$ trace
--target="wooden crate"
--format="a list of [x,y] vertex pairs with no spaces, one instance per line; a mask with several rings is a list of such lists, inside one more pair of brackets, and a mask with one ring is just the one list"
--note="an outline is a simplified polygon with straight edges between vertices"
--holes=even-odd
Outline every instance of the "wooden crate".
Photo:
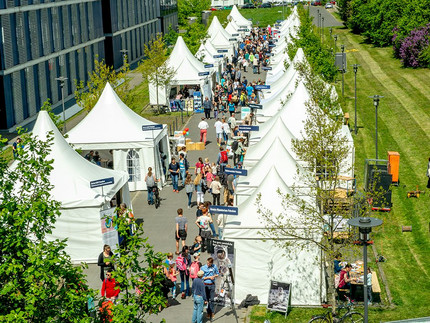
[[190,143],[193,141],[189,138],[186,138],[186,143]]
[[203,142],[197,142],[193,145],[195,145],[195,150],[204,150],[205,148],[205,143]]
[[195,150],[195,143],[191,142],[188,142],[186,145],[186,150],[188,151]]

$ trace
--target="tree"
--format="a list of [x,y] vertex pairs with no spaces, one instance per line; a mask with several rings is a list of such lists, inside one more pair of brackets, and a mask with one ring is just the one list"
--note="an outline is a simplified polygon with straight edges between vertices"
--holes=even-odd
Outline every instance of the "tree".
[[76,103],[88,112],[92,109],[97,102],[106,85],[107,81],[111,84],[117,94],[125,104],[128,104],[129,98],[129,79],[127,75],[129,71],[129,67],[127,55],[124,55],[124,64],[118,72],[115,71],[112,66],[106,65],[104,60],[99,61],[97,55],[94,61],[95,66],[93,71],[89,73],[89,78],[87,82],[75,80],[76,88],[75,95]]
[[88,318],[87,311],[87,298],[94,293],[88,288],[81,266],[74,266],[70,258],[65,252],[66,240],[47,241],[47,235],[51,233],[59,214],[60,203],[52,199],[50,195],[52,188],[49,178],[52,168],[52,161],[47,158],[53,138],[49,135],[47,141],[41,141],[29,134],[22,134],[22,146],[18,147],[15,162],[10,168],[4,159],[0,157],[0,293],[0,321],[13,322],[61,322],[84,321]]
[[[147,242],[148,238],[143,237],[143,228],[141,224],[137,224],[131,214],[130,210],[123,215],[119,216],[114,216],[113,223],[117,228],[119,234],[124,239],[113,259],[115,270],[112,275],[120,285],[121,289],[120,296],[116,304],[111,307],[113,322],[145,322],[145,317],[149,314],[155,314],[161,311],[167,304],[167,300],[163,295],[163,283],[165,278],[163,263],[166,255],[159,252],[155,252],[152,246]],[[130,234],[130,228],[134,228],[132,234]]]
[[145,58],[141,63],[139,67],[141,71],[144,78],[148,80],[148,83],[153,83],[156,87],[156,102],[158,107],[159,101],[158,90],[160,86],[164,87],[168,86],[175,74],[175,70],[167,65],[167,50],[161,34],[158,34],[155,39],[152,39],[149,44],[145,44],[144,52]]

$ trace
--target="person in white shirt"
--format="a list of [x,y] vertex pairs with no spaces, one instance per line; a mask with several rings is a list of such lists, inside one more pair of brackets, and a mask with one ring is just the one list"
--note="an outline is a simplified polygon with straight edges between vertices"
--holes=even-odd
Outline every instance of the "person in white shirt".
[[216,135],[217,145],[220,146],[222,142],[223,132],[223,125],[219,118],[217,118],[217,120],[214,125],[214,126],[216,130]]
[[225,119],[226,118],[222,118],[222,126],[223,132],[224,142],[227,142],[228,138],[228,136],[230,133],[230,128],[228,124]]
[[200,142],[204,142],[206,146],[207,134],[207,130],[209,127],[208,123],[206,122],[204,117],[202,117],[202,121],[198,124],[198,128],[200,129]]

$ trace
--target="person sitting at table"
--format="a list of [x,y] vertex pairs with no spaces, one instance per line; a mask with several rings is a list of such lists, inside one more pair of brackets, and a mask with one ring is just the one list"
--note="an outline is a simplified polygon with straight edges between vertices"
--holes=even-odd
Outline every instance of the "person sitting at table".
[[345,299],[343,299],[343,295],[348,295],[346,296],[351,297],[351,283],[354,279],[350,277],[350,272],[352,268],[351,264],[348,263],[341,271],[340,274],[339,284],[337,290],[338,294],[342,301]]
[[341,271],[343,267],[341,264],[342,253],[341,255],[341,253],[337,253],[334,260],[334,272],[335,274],[339,274]]

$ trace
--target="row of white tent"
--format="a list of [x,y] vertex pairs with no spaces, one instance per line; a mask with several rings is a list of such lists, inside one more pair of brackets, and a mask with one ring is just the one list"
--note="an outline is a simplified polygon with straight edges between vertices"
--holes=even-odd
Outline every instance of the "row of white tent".
[[[248,170],[248,176],[239,178],[236,190],[236,201],[239,211],[239,216],[228,216],[224,230],[223,239],[234,242],[235,250],[235,299],[242,300],[249,294],[256,295],[262,303],[268,302],[270,280],[291,283],[291,304],[299,306],[318,305],[326,298],[324,269],[321,260],[321,250],[314,244],[303,241],[295,242],[307,246],[303,248],[297,245],[286,252],[273,242],[276,237],[272,234],[263,221],[256,204],[257,199],[263,208],[269,210],[274,218],[282,213],[299,222],[301,215],[295,211],[285,209],[277,189],[283,194],[293,194],[292,186],[300,186],[300,177],[296,174],[304,174],[308,171],[297,158],[292,148],[292,140],[303,138],[304,124],[307,118],[306,104],[310,99],[310,95],[304,84],[298,77],[298,72],[293,65],[300,61],[306,62],[303,52],[300,48],[291,63],[287,58],[277,63],[283,66],[284,60],[289,63],[288,68],[279,69],[282,73],[272,74],[270,90],[266,90],[264,94],[265,99],[261,102],[263,108],[257,116],[259,131],[251,134],[243,166]],[[300,26],[296,11],[280,25],[280,37],[286,37]],[[350,157],[345,168],[349,171],[353,164],[354,146],[349,130],[346,126],[338,135],[349,143]],[[316,207],[315,201],[303,196],[304,201],[309,205]],[[273,64],[272,73],[277,68]]]
[[[108,82],[97,103],[91,111],[80,123],[67,133],[67,139],[59,132],[46,111],[40,111],[32,133],[40,140],[46,141],[49,133],[54,134],[50,152],[47,159],[53,159],[52,170],[49,178],[53,188],[51,196],[55,200],[61,202],[60,215],[55,224],[55,228],[48,239],[68,239],[66,249],[73,262],[78,263],[82,262],[96,263],[99,254],[105,242],[102,232],[103,221],[101,212],[110,208],[112,198],[127,204],[127,208],[132,208],[130,196],[130,191],[146,189],[144,178],[148,167],[152,167],[157,177],[161,179],[160,185],[164,184],[165,180],[162,169],[163,160],[159,158],[161,149],[167,157],[167,163],[170,157],[167,128],[165,124],[161,130],[147,131],[142,131],[142,126],[154,125],[154,123],[136,114],[121,101]],[[100,167],[90,162],[80,155],[75,149],[88,150],[112,150],[113,156],[114,170]],[[91,182],[107,180],[110,184],[99,187],[92,187]]]
[[195,56],[191,52],[186,45],[182,37],[179,36],[173,50],[166,62],[167,66],[171,68],[175,71],[175,75],[168,86],[157,86],[153,83],[149,83],[150,103],[155,104],[169,105],[169,99],[171,88],[176,86],[195,85],[199,85],[203,97],[211,97],[212,93],[212,88],[216,80],[217,72],[219,76],[225,65],[225,59],[231,57],[234,53],[235,47],[240,39],[250,32],[250,28],[252,28],[252,22],[243,17],[238,10],[234,5],[229,16],[229,22],[225,29],[221,24],[215,15],[207,31],[208,35],[208,39],[204,40],[201,45]]

